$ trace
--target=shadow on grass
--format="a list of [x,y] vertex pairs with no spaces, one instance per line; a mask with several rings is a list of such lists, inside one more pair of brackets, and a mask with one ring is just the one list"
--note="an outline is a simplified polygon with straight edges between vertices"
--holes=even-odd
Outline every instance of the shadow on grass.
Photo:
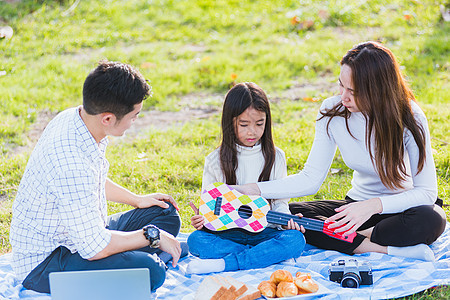
[[41,8],[44,6],[55,8],[53,7],[62,7],[68,9],[77,0],[46,0],[42,1],[32,0],[3,0],[0,9],[0,25],[3,23],[7,24],[11,22],[16,22],[28,15]]

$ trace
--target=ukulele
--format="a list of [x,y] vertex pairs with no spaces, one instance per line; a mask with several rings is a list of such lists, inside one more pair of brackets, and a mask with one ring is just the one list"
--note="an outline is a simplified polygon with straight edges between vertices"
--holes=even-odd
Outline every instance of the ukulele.
[[328,227],[331,223],[325,223],[324,221],[308,218],[301,218],[294,215],[277,212],[270,210],[270,204],[266,199],[260,196],[252,196],[244,195],[224,183],[217,182],[210,185],[202,192],[199,209],[199,213],[204,216],[205,220],[204,227],[212,231],[221,231],[230,229],[239,228],[255,233],[262,231],[269,223],[279,225],[287,225],[290,218],[299,225],[303,225],[305,229],[322,232],[331,237],[348,242],[352,242],[357,233],[353,233],[347,236],[334,232],[335,229],[329,229]]

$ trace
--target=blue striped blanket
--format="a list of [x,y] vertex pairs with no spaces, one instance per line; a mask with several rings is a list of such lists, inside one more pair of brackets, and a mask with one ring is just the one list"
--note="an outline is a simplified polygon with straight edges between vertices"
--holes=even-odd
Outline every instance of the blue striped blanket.
[[[435,254],[436,262],[426,262],[418,260],[375,253],[368,253],[352,256],[358,260],[371,262],[374,282],[372,286],[362,286],[357,289],[342,288],[339,284],[328,280],[328,267],[331,262],[338,259],[351,257],[339,252],[319,249],[308,245],[301,256],[266,268],[232,272],[225,272],[220,275],[231,276],[247,284],[256,286],[263,280],[268,280],[271,273],[278,269],[285,269],[294,274],[299,271],[311,273],[312,277],[319,285],[319,291],[314,294],[299,295],[287,299],[312,299],[316,298],[327,299],[382,299],[402,297],[416,293],[435,286],[444,285],[450,285],[450,223],[447,223],[446,230],[442,235],[431,247]],[[196,258],[190,255],[181,260],[176,269],[170,265],[165,283],[152,295],[154,299],[192,300],[201,281],[210,274],[200,275],[189,275],[185,273],[188,262]],[[51,300],[51,296],[23,289],[20,283],[16,280],[10,264],[11,254],[0,255],[0,299],[18,299]],[[180,241],[185,241],[189,234],[183,233],[178,236]]]

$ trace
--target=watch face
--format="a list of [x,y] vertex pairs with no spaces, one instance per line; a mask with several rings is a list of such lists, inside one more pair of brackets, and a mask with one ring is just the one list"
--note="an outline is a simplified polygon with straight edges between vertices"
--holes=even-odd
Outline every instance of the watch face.
[[153,238],[157,238],[159,234],[159,230],[155,228],[148,228],[148,232],[147,230],[149,237]]
[[156,226],[152,225],[147,225],[149,226],[144,227],[144,235],[146,239],[150,242],[149,246],[153,248],[157,248],[159,247],[160,239],[160,232],[158,228]]

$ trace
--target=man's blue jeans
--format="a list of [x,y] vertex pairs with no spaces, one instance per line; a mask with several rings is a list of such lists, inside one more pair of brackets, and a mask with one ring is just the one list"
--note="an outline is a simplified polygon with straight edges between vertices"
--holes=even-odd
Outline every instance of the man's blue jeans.
[[238,229],[212,233],[202,230],[198,230],[190,234],[188,241],[189,250],[193,255],[203,259],[214,259],[223,258],[225,261],[225,271],[241,270],[266,267],[273,264],[292,258],[300,256],[305,246],[305,239],[302,233],[296,230],[280,230],[273,228],[266,228],[262,232],[254,234]]
[[[162,251],[148,246],[138,250],[119,253],[99,260],[91,261],[84,259],[77,253],[72,253],[66,247],[60,246],[53,251],[45,260],[34,269],[30,273],[22,283],[25,288],[41,292],[50,293],[49,276],[50,272],[70,271],[93,270],[118,269],[137,268],[148,268],[150,274],[151,288],[152,292],[162,285],[165,279],[166,266],[156,255]],[[167,209],[156,206],[144,209],[135,209],[125,212],[112,215],[108,217],[107,229],[111,230],[128,231],[132,231],[140,229],[146,225],[152,224],[176,236],[179,232],[181,225],[181,220],[175,208],[170,203]]]

